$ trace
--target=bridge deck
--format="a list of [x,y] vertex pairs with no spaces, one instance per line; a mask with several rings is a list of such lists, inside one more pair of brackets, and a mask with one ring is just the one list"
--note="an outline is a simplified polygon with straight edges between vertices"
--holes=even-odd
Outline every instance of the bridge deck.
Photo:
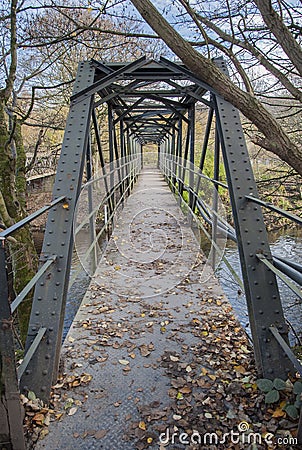
[[[37,449],[84,449],[129,450],[148,448],[159,448],[158,438],[170,425],[186,431],[212,432],[225,426],[227,431],[242,420],[247,420],[246,412],[233,410],[231,390],[226,402],[224,386],[242,375],[242,366],[248,375],[252,365],[245,334],[233,317],[231,308],[203,255],[199,251],[199,246],[186,219],[161,175],[155,170],[145,170],[140,176],[132,194],[128,200],[63,347],[62,358],[65,372],[64,387],[55,389],[62,407],[66,406],[66,417],[51,424],[46,438],[37,444]],[[172,448],[185,448],[176,440]]]

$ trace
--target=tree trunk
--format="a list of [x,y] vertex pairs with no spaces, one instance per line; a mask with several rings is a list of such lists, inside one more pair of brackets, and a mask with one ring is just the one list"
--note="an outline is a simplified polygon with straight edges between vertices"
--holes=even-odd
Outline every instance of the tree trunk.
[[225,75],[220,71],[212,61],[206,58],[193,48],[162,16],[149,0],[131,0],[134,5],[142,16],[150,26],[193,73],[197,77],[214,89],[216,93],[232,104],[242,112],[258,129],[265,136],[261,143],[266,149],[274,153],[291,166],[302,176],[302,149],[295,145],[289,138],[285,131],[268,110],[254,97],[248,93],[243,91],[237,86]]
[[[7,228],[24,217],[25,213],[26,180],[25,179],[25,157],[22,139],[20,123],[16,123],[13,141],[8,132],[6,117],[4,107],[4,101],[0,101],[0,189],[1,193],[0,198],[0,212],[1,220]],[[17,294],[23,289],[33,276],[37,268],[37,255],[29,227],[24,227],[13,235],[17,242],[9,244],[10,255],[14,276],[14,287]],[[18,310],[18,317],[21,339],[24,343],[26,337],[31,307],[30,294],[20,306]]]
[[278,43],[300,74],[302,77],[302,50],[299,44],[295,39],[276,11],[274,9],[272,5],[271,0],[254,0],[259,9],[261,13],[263,19],[265,23],[269,29],[275,37]]

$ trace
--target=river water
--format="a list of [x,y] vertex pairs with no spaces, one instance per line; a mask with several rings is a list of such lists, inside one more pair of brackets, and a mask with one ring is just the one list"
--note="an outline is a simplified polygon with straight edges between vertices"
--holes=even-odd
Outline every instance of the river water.
[[[223,261],[219,267],[216,274],[229,300],[233,307],[236,314],[246,331],[250,334],[249,322],[245,297],[240,288],[232,276]],[[279,288],[285,316],[290,326],[290,340],[292,345],[299,343],[296,334],[302,336],[302,300],[297,297],[282,281],[278,280]],[[270,243],[272,254],[278,256],[287,258],[302,265],[302,234],[297,232],[291,231],[292,232],[277,236],[273,234],[270,235]],[[226,249],[225,255],[238,275],[241,272],[240,269],[239,257],[236,244],[232,242],[228,242]]]

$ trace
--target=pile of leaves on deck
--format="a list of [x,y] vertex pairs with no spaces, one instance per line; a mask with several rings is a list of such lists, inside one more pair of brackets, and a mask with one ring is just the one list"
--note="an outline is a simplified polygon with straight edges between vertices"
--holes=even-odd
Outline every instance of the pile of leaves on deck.
[[[24,426],[26,443],[27,449],[32,449],[34,445],[39,439],[43,439],[49,432],[49,426],[51,422],[63,419],[65,415],[74,415],[77,411],[78,407],[82,405],[82,402],[76,399],[74,400],[70,395],[66,394],[76,387],[86,385],[92,380],[92,375],[83,372],[80,376],[74,376],[60,375],[58,382],[54,387],[51,396],[50,404],[46,405],[41,399],[37,398],[34,392],[30,391],[25,395],[21,393],[21,402],[23,406],[25,414],[24,421]],[[64,390],[65,394],[57,393],[60,388]]]
[[[296,378],[285,382],[281,380],[257,380],[252,349],[245,333],[234,318],[230,307],[218,299],[206,298],[203,302],[203,322],[194,316],[188,324],[181,324],[169,334],[169,319],[160,323],[162,333],[166,333],[168,339],[179,339],[179,351],[164,351],[158,363],[171,380],[166,392],[170,400],[169,406],[164,406],[159,399],[148,405],[137,403],[140,420],[136,420],[130,415],[126,417],[127,429],[124,438],[134,450],[153,449],[220,449],[231,448],[235,450],[244,449],[294,449],[299,447],[289,443],[297,434],[298,412],[302,389],[302,384]],[[74,415],[85,403],[85,395],[80,398],[76,393],[80,386],[88,385],[92,377],[88,373],[81,373],[81,364],[71,368],[78,370],[79,375],[63,374],[53,390],[50,407],[46,407],[32,392],[22,399],[26,411],[25,424],[30,448],[47,434],[50,423],[57,420],[64,420],[65,415]],[[131,361],[136,357],[149,358],[154,349],[154,344],[136,346],[134,341],[130,347],[123,342],[121,331],[117,330],[114,323],[109,320],[106,324],[106,336],[112,336],[112,340],[103,340],[105,348],[109,345],[113,348],[119,348],[124,345],[129,357],[118,360],[126,377],[131,371]],[[232,430],[240,435],[238,442],[225,444],[210,442],[206,445],[198,444],[198,436],[202,437],[209,433],[215,433],[220,440]],[[181,334],[189,332],[198,337],[197,344],[189,345],[182,341]],[[99,442],[108,432],[104,429],[86,431]],[[251,432],[261,436],[263,442],[245,441]],[[106,362],[106,353],[92,364]],[[285,445],[275,444],[278,437],[284,438]],[[142,317],[147,316],[147,311],[143,311]],[[114,406],[118,409],[120,405],[118,401]],[[86,439],[83,435],[74,437]],[[146,322],[146,326],[151,327],[150,322]],[[91,354],[87,353],[87,358],[91,358]],[[109,306],[105,312],[110,313]],[[161,444],[158,440],[162,434]],[[87,322],[81,325],[87,327]]]
[[[165,448],[196,450],[201,449],[220,449],[231,448],[235,450],[244,449],[295,449],[298,445],[290,445],[297,436],[298,414],[301,404],[302,383],[294,378],[285,382],[279,379],[273,381],[257,378],[252,349],[245,334],[232,315],[219,314],[220,300],[208,299],[207,322],[202,323],[195,317],[191,322],[191,332],[200,338],[200,342],[193,347],[182,344],[180,352],[164,352],[160,366],[164,367],[171,380],[171,385],[168,391],[171,402],[168,407],[161,408],[160,400],[148,405],[138,406],[141,417],[140,422],[132,422],[129,427],[129,432],[125,439],[136,442],[136,449],[141,450],[150,447],[162,437],[162,444],[157,447],[161,450]],[[285,445],[277,444],[277,438],[282,438]],[[235,433],[231,444],[230,437],[231,429]],[[206,367],[199,363],[206,359],[207,363]],[[217,436],[217,441],[209,435],[213,433]],[[203,445],[205,436],[208,436],[207,444]],[[259,436],[263,437],[259,444]]]

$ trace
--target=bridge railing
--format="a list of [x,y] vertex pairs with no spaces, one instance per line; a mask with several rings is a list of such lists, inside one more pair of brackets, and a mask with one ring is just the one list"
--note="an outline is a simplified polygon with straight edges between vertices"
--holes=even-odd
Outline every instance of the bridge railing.
[[[190,215],[196,218],[196,222],[202,230],[211,243],[212,247],[212,252],[217,254],[223,260],[234,277],[243,290],[243,284],[223,254],[223,249],[218,239],[220,233],[238,244],[238,241],[235,229],[226,220],[221,211],[222,208],[218,200],[218,186],[224,189],[228,189],[227,185],[204,175],[194,165],[189,162],[165,152],[161,152],[159,156],[159,167],[166,179],[171,189],[179,198],[181,203],[186,204],[186,208]],[[263,253],[259,252],[256,256],[260,264],[262,264],[291,289],[298,298],[302,299],[302,293],[301,288],[297,285],[302,286],[302,265],[287,259],[272,255],[272,260],[269,260]],[[302,377],[302,365],[291,349],[288,342],[284,339],[276,325],[272,322],[269,328],[270,336],[280,346],[280,355],[284,352],[296,372]],[[300,226],[302,225],[302,219],[296,215],[275,206],[271,203],[265,202],[252,195],[245,196],[247,202],[258,204],[294,222]],[[298,429],[298,436],[299,442],[302,442],[302,414],[301,412]],[[211,191],[213,196],[205,195],[210,185],[214,187]],[[212,234],[203,225],[200,218],[211,228]],[[217,264],[217,261],[212,255],[212,265],[214,269]],[[198,211],[199,219],[194,215]],[[204,201],[207,197],[209,201]],[[186,197],[185,193],[189,193]]]
[[65,197],[62,196],[25,218],[21,220],[5,230],[0,232],[0,378],[0,440],[1,446],[5,445],[21,450],[25,448],[23,433],[22,416],[19,393],[19,382],[31,359],[43,337],[46,331],[46,327],[41,327],[38,332],[36,337],[24,355],[21,365],[16,370],[13,322],[13,315],[19,306],[25,299],[34,286],[49,267],[56,260],[55,256],[48,258],[33,278],[16,297],[10,305],[9,298],[7,272],[7,247],[6,242],[10,240],[13,234],[55,206],[61,204],[64,208]]
[[[97,174],[83,186],[76,206],[74,222],[74,243],[76,252],[80,262],[80,266],[73,276],[70,286],[80,270],[84,269],[92,277],[104,249],[106,241],[105,235],[110,233],[113,229],[115,224],[120,210],[123,206],[125,200],[132,190],[135,181],[141,170],[142,164],[141,154],[137,154],[122,158],[104,166],[101,170],[101,174]],[[88,235],[88,248],[83,249],[83,232],[86,240]]]
[[[25,448],[21,412],[19,382],[31,363],[41,343],[45,340],[47,331],[51,324],[51,318],[48,324],[39,327],[34,338],[25,351],[21,364],[16,368],[15,353],[15,338],[13,328],[13,318],[18,308],[28,295],[49,269],[57,263],[59,255],[51,254],[45,257],[36,274],[10,304],[9,298],[7,272],[6,243],[16,231],[29,224],[39,216],[51,209],[59,207],[67,210],[69,206],[65,196],[61,196],[55,200],[12,226],[0,232],[0,378],[0,445],[7,445],[17,450]],[[140,154],[134,154],[103,166],[101,170],[102,174],[96,176],[83,185],[75,208],[74,231],[74,242],[82,267],[92,276],[101,253],[98,248],[98,242],[109,227],[113,228],[116,215],[123,204],[126,196],[129,195],[142,166]],[[77,241],[81,238],[80,234],[84,229],[90,234],[90,245],[85,254],[81,254],[77,246]],[[49,384],[52,385],[52,374],[49,373]],[[109,212],[104,215],[104,208]]]

